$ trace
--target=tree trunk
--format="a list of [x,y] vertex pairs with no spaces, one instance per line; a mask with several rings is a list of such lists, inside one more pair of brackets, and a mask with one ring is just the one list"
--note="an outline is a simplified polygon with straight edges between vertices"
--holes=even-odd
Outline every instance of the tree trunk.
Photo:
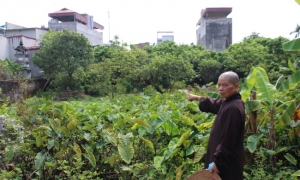
[[[269,138],[268,142],[267,149],[272,150],[274,151],[275,149],[275,140],[274,123],[274,117],[275,111],[272,106],[270,113],[270,121],[269,134]],[[269,161],[274,169],[276,166],[276,157],[275,155],[271,155],[269,158]]]
[[42,91],[43,93],[45,89],[53,74],[54,73],[51,73],[45,84],[42,89]]

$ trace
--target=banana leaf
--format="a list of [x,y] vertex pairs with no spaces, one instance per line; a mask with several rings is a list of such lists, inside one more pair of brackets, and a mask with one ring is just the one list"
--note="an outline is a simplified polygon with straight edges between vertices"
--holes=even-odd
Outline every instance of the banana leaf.
[[286,51],[300,51],[300,38],[296,39],[295,39],[287,42],[283,44],[283,50]]

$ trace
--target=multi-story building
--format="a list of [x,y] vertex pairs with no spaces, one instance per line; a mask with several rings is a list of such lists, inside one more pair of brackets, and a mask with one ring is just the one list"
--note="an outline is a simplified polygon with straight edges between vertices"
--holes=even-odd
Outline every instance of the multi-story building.
[[162,42],[167,40],[172,41],[174,41],[174,37],[173,33],[175,32],[172,31],[158,31],[157,34],[157,44],[163,43]]
[[226,17],[232,12],[232,8],[207,8],[201,11],[201,16],[199,20],[196,25],[199,27],[196,31],[197,44],[199,45],[203,45],[205,49],[210,50],[214,50],[218,52],[222,51],[228,48],[232,43],[232,19]]
[[[56,30],[70,29],[71,30],[82,34],[86,36],[90,42],[94,46],[103,44],[103,35],[102,31],[104,28],[103,26],[93,21],[93,17],[86,14],[80,14],[76,12],[64,8],[48,15],[52,18],[49,22],[49,26],[47,29],[43,26],[40,28],[28,28],[10,23],[6,23],[5,25],[0,27],[0,60],[10,59],[23,65],[23,75],[29,78],[33,78],[42,77],[43,71],[34,65],[32,61],[32,57],[35,52],[39,50],[39,41],[41,38],[49,29]],[[23,48],[26,51],[18,51]],[[0,72],[1,75],[4,72]]]
[[54,30],[58,30],[69,29],[76,32],[80,33],[86,36],[92,45],[94,46],[103,44],[103,34],[102,29],[103,31],[104,27],[98,23],[93,21],[93,16],[91,16],[87,14],[80,14],[66,8],[64,8],[60,10],[52,13],[49,13],[48,16],[52,18],[48,23],[48,25],[49,29]]

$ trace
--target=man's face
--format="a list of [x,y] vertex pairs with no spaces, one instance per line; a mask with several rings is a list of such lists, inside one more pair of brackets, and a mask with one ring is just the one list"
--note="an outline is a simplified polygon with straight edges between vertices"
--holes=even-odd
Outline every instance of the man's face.
[[226,99],[230,97],[230,96],[234,94],[238,91],[238,86],[239,88],[238,82],[237,84],[233,84],[233,83],[229,81],[229,79],[224,76],[221,75],[219,78],[218,83],[218,90],[219,94],[221,97]]

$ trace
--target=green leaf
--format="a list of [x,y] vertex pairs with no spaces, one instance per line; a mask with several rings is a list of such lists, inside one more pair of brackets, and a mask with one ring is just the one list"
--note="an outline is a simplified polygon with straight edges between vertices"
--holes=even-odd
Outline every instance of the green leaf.
[[285,80],[278,89],[278,91],[282,93],[286,93],[291,90],[297,87],[300,82],[300,71],[298,71],[292,75],[288,77],[289,78]]
[[285,155],[284,156],[288,161],[294,165],[297,165],[297,160],[290,154],[288,153]]
[[50,125],[55,132],[59,132],[58,131],[60,127],[60,121],[58,119],[54,119],[54,121],[52,118],[48,118],[48,120],[50,124]]
[[[287,42],[282,45],[284,46],[282,46],[284,51],[300,51],[300,38],[298,38]],[[298,1],[300,0],[296,0],[296,2]]]
[[193,145],[189,147],[186,151],[186,155],[188,156],[199,150],[201,147],[200,145]]
[[296,109],[296,104],[294,100],[292,100],[288,106],[284,111],[280,119],[280,122],[284,125],[289,125],[292,119],[292,117]]
[[259,106],[261,103],[261,101],[259,100],[249,100],[245,102],[245,108],[247,113],[251,113],[249,112],[256,110]]
[[291,60],[288,60],[288,66],[290,70],[294,73],[298,72],[297,71],[294,66]]
[[120,155],[122,160],[124,161],[128,164],[130,163],[131,159],[132,159],[134,154],[134,150],[133,146],[131,142],[129,142],[125,144],[121,143],[118,145],[118,149],[119,155]]
[[191,126],[195,126],[195,122],[190,118],[184,115],[181,115],[180,118],[180,122],[181,122],[187,125]]
[[102,129],[103,129],[104,125],[102,123],[98,123],[96,127],[96,130],[99,131]]
[[176,138],[178,137],[174,138],[170,141],[168,145],[168,149],[164,152],[164,158],[167,159],[173,154],[175,149],[176,149],[178,142],[178,138]]
[[142,137],[141,138],[146,145],[147,146],[153,151],[154,151],[154,147],[153,143],[149,140]]
[[6,146],[5,149],[5,158],[7,163],[12,160],[12,159],[14,155],[13,147],[11,146]]
[[295,0],[299,5],[300,5],[300,0]]
[[154,162],[153,166],[157,169],[159,170],[164,159],[164,157],[162,156],[155,156],[154,158]]
[[165,130],[168,135],[175,136],[180,132],[177,125],[171,120],[166,120],[164,124],[162,126],[164,130]]
[[88,141],[91,139],[91,134],[89,133],[84,133],[84,139]]
[[73,152],[74,150],[76,154],[79,159],[81,159],[81,153],[82,155],[80,147],[78,144],[74,143],[73,147],[72,145]]
[[85,149],[87,154],[82,154],[86,157],[84,158],[87,158],[91,164],[95,169],[96,165],[96,160],[94,154],[90,151],[86,149]]
[[141,126],[148,127],[149,127],[149,125],[146,121],[139,119],[133,119],[132,121],[136,123]]
[[54,146],[55,140],[54,139],[50,139],[48,142],[47,149],[49,150]]
[[131,167],[127,166],[121,166],[121,170],[124,171],[133,172],[133,169]]
[[36,141],[36,146],[39,147],[42,145],[42,139],[39,134],[35,137]]
[[151,134],[153,134],[155,130],[156,129],[160,127],[164,122],[166,119],[163,115],[162,115],[158,117],[153,120],[152,120],[148,122],[149,126],[150,127],[147,127],[148,132]]
[[299,170],[295,172],[290,176],[300,176],[300,170]]
[[185,140],[187,140],[191,133],[191,130],[188,130],[188,131],[181,135],[181,137],[180,137],[178,142],[177,147],[181,146]]
[[105,141],[108,142],[109,142],[115,146],[117,145],[117,138],[114,132],[110,129],[104,129],[103,132]]
[[252,68],[250,72],[245,80],[244,84],[242,86],[240,93],[242,97],[242,100],[245,101],[248,99],[251,93],[252,88],[253,89],[255,82],[256,72],[256,68]]
[[268,150],[264,152],[265,157],[271,156],[276,154],[276,151],[270,150]]
[[249,150],[252,154],[256,149],[257,145],[257,144],[261,138],[262,138],[263,134],[254,134],[252,135],[247,138],[247,142],[246,146]]
[[35,169],[40,169],[43,164],[43,163],[45,159],[45,154],[43,152],[39,152],[36,156],[34,161],[35,163]]
[[72,131],[73,130],[76,128],[77,124],[74,120],[71,120],[67,125],[68,130]]
[[195,154],[194,159],[194,163],[198,163],[203,157],[206,152],[206,149],[204,147],[200,147],[196,153]]
[[112,155],[109,159],[109,163],[111,167],[114,167],[115,163],[117,159],[117,156],[116,155]]
[[56,164],[52,162],[45,162],[45,165],[48,167],[55,167]]
[[269,83],[269,80],[267,74],[264,69],[260,67],[256,67],[256,72],[257,70],[255,82],[255,87],[257,91],[257,99],[266,101],[267,102],[271,104],[273,104],[274,100],[274,96],[276,92],[276,87]]
[[125,134],[127,135],[122,135],[120,132],[118,135],[120,143],[125,145],[132,142],[133,140],[133,135],[130,131],[130,133]]

